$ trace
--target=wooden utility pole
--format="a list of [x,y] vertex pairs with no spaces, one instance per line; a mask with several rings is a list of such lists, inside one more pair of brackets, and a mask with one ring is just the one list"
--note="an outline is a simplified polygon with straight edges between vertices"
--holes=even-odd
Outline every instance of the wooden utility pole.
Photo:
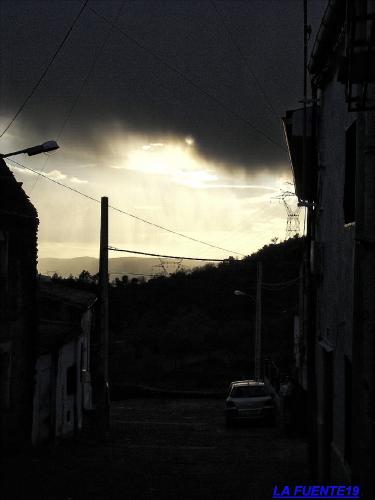
[[109,403],[108,380],[108,345],[109,341],[108,328],[108,197],[101,197],[101,215],[100,238],[99,280],[100,317],[100,348],[98,372],[98,396],[97,403],[98,415],[105,430],[109,422]]
[[303,74],[303,136],[302,151],[303,183],[304,191],[307,187],[307,122],[307,62],[308,38],[309,30],[307,12],[307,0],[304,0],[303,10],[304,20],[304,51]]
[[258,261],[257,266],[257,281],[256,304],[256,311],[255,334],[255,345],[254,374],[254,378],[257,380],[261,378],[261,333],[262,311],[261,297],[262,285],[262,263]]
[[[304,247],[303,270],[304,275],[301,307],[303,335],[306,341],[307,397],[306,403],[309,452],[309,460],[312,477],[317,477],[318,454],[317,437],[317,422],[316,418],[317,406],[316,377],[315,369],[316,363],[315,359],[316,339],[316,292],[312,276],[310,254],[311,244],[315,237],[315,211],[312,205],[307,205],[306,222],[306,235]],[[307,62],[310,27],[308,23],[308,0],[303,0],[303,37],[304,41],[303,54],[303,135],[302,152],[303,184],[304,192],[308,188],[307,183],[307,99],[308,68]],[[312,110],[311,133],[313,138],[316,132],[317,100],[317,86],[312,83]],[[313,164],[318,164],[317,160],[316,141],[313,141]]]

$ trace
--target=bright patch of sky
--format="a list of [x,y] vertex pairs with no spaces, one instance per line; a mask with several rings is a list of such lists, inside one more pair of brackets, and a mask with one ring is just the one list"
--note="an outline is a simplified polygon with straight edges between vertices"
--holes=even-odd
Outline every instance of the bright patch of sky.
[[[269,242],[275,237],[285,239],[286,213],[284,206],[274,197],[283,190],[290,190],[288,183],[291,179],[289,166],[276,172],[262,170],[252,174],[245,170],[232,169],[230,165],[218,165],[199,156],[195,148],[196,138],[147,138],[134,135],[125,139],[119,134],[106,141],[90,154],[87,149],[70,151],[68,146],[50,157],[16,157],[15,160],[51,178],[97,199],[108,195],[110,204],[137,216],[186,235],[230,250],[225,252],[184,239],[116,212],[110,210],[110,246],[146,252],[208,258],[226,258],[230,255],[241,257],[235,253],[248,255]],[[57,257],[98,256],[100,205],[35,175],[8,161],[10,166],[38,211],[40,221],[38,243],[40,257]],[[115,253],[112,257],[125,255]]]

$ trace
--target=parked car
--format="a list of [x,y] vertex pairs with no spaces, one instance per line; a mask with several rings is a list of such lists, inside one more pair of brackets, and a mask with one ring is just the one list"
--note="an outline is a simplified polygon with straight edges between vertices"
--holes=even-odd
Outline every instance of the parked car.
[[276,419],[276,410],[272,394],[263,382],[252,380],[233,381],[230,385],[226,402],[225,416],[227,425],[244,420],[261,419],[270,423],[274,424]]

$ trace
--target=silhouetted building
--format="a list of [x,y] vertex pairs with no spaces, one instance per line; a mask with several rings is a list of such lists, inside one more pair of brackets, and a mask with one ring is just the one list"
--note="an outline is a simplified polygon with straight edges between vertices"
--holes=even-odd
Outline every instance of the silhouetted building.
[[306,114],[306,146],[308,162],[303,162],[302,148],[303,130],[301,126],[302,111],[288,111],[285,122],[294,175],[296,194],[308,209],[307,230],[307,245],[304,263],[304,279],[300,303],[300,332],[297,349],[299,379],[307,391],[309,400],[308,409],[312,465],[316,477],[321,481],[355,482],[361,485],[364,498],[374,498],[375,340],[375,196],[375,93],[374,89],[375,81],[375,2],[366,0],[330,0],[312,52],[309,68],[312,84],[313,105]]
[[38,338],[38,356],[36,366],[36,380],[34,396],[34,405],[32,439],[34,445],[51,439],[58,438],[72,437],[80,432],[83,426],[85,412],[92,410],[91,360],[92,350],[92,333],[94,321],[94,305],[96,298],[95,293],[65,286],[47,278],[40,277],[38,281],[38,303],[39,315]]
[[38,219],[36,210],[21,187],[22,183],[17,182],[3,160],[0,158],[0,421],[1,447],[12,448],[29,444],[31,436],[32,408],[35,358],[34,346],[36,327],[36,293],[37,237]]

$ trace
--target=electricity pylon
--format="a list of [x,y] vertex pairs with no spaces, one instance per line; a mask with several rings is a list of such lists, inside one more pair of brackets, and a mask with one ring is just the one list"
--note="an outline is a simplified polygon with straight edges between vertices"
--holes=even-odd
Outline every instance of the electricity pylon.
[[287,197],[288,198],[297,196],[293,193],[288,191],[284,191],[279,195],[274,198],[281,200],[286,210],[287,214],[286,232],[285,236],[285,240],[300,234],[300,223],[299,216],[301,208],[299,205],[295,208],[287,201]]
[[174,273],[177,273],[181,268],[181,266],[183,259],[174,259],[169,261],[161,258],[159,258],[160,265],[154,265],[153,268],[158,268],[161,270],[155,275],[160,276],[165,276],[167,277]]

